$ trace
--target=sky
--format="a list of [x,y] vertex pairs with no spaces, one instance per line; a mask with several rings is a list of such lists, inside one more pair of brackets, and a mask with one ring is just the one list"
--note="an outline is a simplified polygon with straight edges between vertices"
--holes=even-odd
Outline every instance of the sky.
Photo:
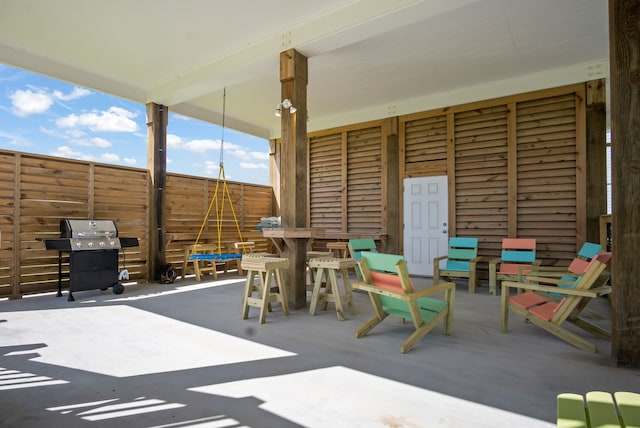
[[[0,149],[142,168],[146,168],[147,156],[146,109],[144,105],[5,65],[0,63]],[[169,121],[167,129],[167,168],[168,172],[215,178],[219,176],[220,143],[223,138],[223,152],[224,174],[227,180],[269,185],[269,148],[267,140],[169,112]]]

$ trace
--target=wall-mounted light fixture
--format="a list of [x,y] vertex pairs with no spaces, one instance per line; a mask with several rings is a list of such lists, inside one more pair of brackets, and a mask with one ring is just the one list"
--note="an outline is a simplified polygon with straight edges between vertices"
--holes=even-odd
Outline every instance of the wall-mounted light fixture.
[[282,109],[288,109],[291,114],[295,113],[297,110],[289,99],[284,99],[283,101],[276,106],[275,112],[275,116],[280,117],[282,112]]

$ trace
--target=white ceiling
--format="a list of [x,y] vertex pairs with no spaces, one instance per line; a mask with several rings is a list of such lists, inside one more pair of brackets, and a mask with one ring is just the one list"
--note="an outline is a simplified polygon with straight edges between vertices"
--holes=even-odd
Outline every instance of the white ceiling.
[[310,131],[604,77],[608,77],[608,19],[607,0],[183,0],[0,0],[0,62],[142,103],[152,102],[167,105],[171,111],[221,125],[223,89],[227,87],[225,126],[265,138],[280,136],[280,119],[273,114],[280,97],[279,58],[282,51],[293,48],[309,58],[308,109]]

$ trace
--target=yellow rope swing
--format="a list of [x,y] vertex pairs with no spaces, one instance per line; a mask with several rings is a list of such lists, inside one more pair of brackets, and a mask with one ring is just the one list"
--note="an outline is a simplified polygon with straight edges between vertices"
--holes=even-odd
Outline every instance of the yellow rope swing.
[[[226,87],[223,94],[222,133],[220,148],[220,152],[219,171],[213,196],[211,199],[208,209],[197,236],[189,258],[192,260],[206,260],[215,263],[222,263],[227,261],[241,259],[243,254],[227,253],[222,251],[222,236],[224,223],[225,199],[227,200],[232,213],[237,232],[239,237],[239,241],[243,241],[242,234],[226,179],[225,175],[223,158],[224,148],[225,115],[226,103]],[[216,219],[217,245],[216,250],[211,253],[197,253],[197,250],[201,236],[206,227],[214,205],[215,205]]]

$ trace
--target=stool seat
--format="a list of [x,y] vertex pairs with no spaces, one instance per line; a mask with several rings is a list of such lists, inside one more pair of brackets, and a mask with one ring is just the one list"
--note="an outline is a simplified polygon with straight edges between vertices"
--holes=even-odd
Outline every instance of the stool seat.
[[[271,312],[271,302],[279,302],[285,315],[289,314],[286,291],[282,281],[281,269],[289,269],[289,259],[276,257],[249,255],[242,256],[241,265],[242,269],[247,270],[247,276],[243,300],[243,319],[247,319],[250,307],[256,307],[260,308],[259,324],[265,323],[267,311]],[[254,281],[256,276],[258,277],[258,282]],[[257,296],[252,296],[255,292]]]
[[[308,260],[309,268],[316,271],[309,313],[314,316],[318,303],[323,302],[323,310],[326,310],[328,303],[335,303],[336,313],[339,320],[344,320],[343,302],[347,304],[350,312],[354,316],[356,313],[355,306],[353,302],[351,286],[348,269],[355,268],[356,264],[355,260],[350,258],[339,258],[325,257]],[[336,272],[340,272],[342,277],[343,291],[340,291]],[[326,287],[324,291],[321,290],[323,274],[326,279]]]
[[330,242],[326,244],[328,250],[335,252],[337,256],[343,258],[347,258],[349,257],[349,253],[348,242]]

